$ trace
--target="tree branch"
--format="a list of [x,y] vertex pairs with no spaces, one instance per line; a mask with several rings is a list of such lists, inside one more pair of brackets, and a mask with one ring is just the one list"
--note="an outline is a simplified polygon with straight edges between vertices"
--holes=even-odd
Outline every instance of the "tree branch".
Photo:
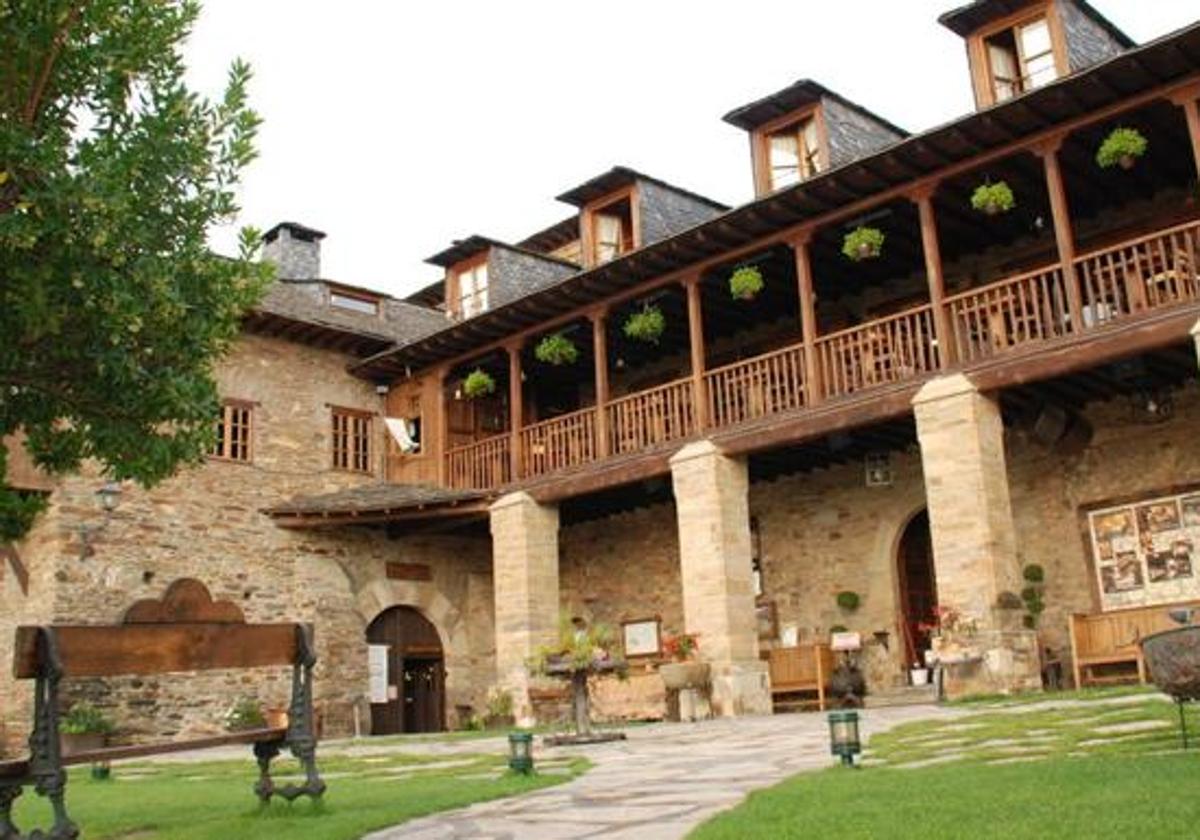
[[78,20],[88,1],[84,0],[71,8],[55,35],[52,41],[41,71],[24,109],[23,120],[26,126],[32,127],[55,65],[64,46],[70,29]]

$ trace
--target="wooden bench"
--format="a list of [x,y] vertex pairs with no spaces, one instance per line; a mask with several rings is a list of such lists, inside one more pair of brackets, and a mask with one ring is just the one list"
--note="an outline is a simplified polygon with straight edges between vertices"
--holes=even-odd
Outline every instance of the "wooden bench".
[[829,677],[833,670],[833,655],[827,643],[816,643],[810,645],[771,649],[767,656],[772,696],[803,692],[816,692],[819,710],[824,711],[826,706],[825,695]]
[[1126,664],[1135,665],[1137,678],[1140,683],[1146,683],[1146,671],[1139,644],[1140,639],[1147,635],[1177,626],[1169,619],[1168,611],[1180,607],[1200,607],[1200,601],[1125,609],[1095,614],[1075,614],[1070,617],[1069,625],[1073,668],[1076,686],[1126,680],[1130,676],[1097,676],[1092,672],[1096,667]]
[[[202,582],[183,578],[170,584],[163,599],[138,601],[127,611],[121,624],[110,626],[21,626],[15,633],[14,678],[35,680],[35,706],[29,758],[0,762],[0,840],[40,839],[71,840],[80,834],[65,809],[66,767],[243,743],[252,744],[260,775],[253,789],[264,804],[277,794],[290,801],[302,795],[318,799],[326,789],[316,767],[312,698],[312,670],[315,663],[311,626],[299,624],[247,624],[240,609],[231,602],[214,602]],[[185,741],[94,749],[63,757],[59,734],[59,686],[63,678],[161,674],[170,672],[244,668],[292,665],[292,688],[286,728],[265,728]],[[29,783],[52,803],[54,824],[48,833],[21,834],[11,820],[12,803]],[[276,788],[270,776],[270,762],[286,747],[303,763],[305,783]]]

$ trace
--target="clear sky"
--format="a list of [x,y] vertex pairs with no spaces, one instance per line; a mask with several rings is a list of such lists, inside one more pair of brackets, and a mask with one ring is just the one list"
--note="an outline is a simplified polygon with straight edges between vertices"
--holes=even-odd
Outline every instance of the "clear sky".
[[[261,155],[244,178],[240,223],[266,228],[284,219],[325,230],[323,276],[403,296],[439,278],[440,271],[422,260],[472,232],[513,242],[572,213],[553,197],[619,163],[734,205],[752,197],[748,148],[744,133],[719,119],[726,111],[805,78],[813,78],[911,131],[925,130],[973,108],[962,40],[935,22],[937,16],[963,0],[840,0],[833,2],[622,0],[583,3],[546,0],[391,2],[356,0],[205,0],[201,20],[186,50],[192,84],[215,97],[234,56],[247,58],[255,69],[251,100],[265,119],[259,142]],[[1093,5],[1141,43],[1200,18],[1197,0],[1091,0]],[[232,251],[232,230],[217,230],[213,238],[217,250]]]

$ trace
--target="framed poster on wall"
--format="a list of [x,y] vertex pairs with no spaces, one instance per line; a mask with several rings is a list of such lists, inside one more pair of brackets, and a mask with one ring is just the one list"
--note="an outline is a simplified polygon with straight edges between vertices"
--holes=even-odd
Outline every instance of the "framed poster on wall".
[[1088,512],[1088,522],[1093,560],[1102,609],[1106,610],[1173,602],[1200,598],[1200,581],[1195,570],[1197,549],[1200,545],[1200,489],[1187,492],[1155,497]]
[[625,657],[648,656],[656,656],[661,652],[660,623],[658,618],[622,622]]

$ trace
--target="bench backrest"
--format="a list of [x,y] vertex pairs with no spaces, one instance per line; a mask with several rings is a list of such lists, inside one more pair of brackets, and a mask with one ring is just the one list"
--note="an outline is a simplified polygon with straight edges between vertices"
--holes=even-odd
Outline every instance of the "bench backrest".
[[1071,617],[1071,627],[1078,655],[1084,657],[1123,653],[1135,653],[1140,639],[1150,634],[1178,626],[1168,617],[1168,610],[1179,607],[1200,607],[1200,601],[1179,604],[1134,608],[1095,614],[1076,614]]
[[816,685],[819,679],[827,680],[832,669],[832,652],[827,644],[818,643],[802,646],[772,649],[769,653],[769,670],[771,685],[776,687],[791,685]]
[[206,587],[195,579],[180,579],[170,584],[162,600],[140,600],[128,610],[119,626],[85,625],[17,628],[15,643],[14,677],[25,680],[43,675],[53,663],[63,676],[107,676],[158,674],[166,672],[297,664],[307,652],[302,650],[303,624],[247,624],[240,609],[230,601],[214,602]]

